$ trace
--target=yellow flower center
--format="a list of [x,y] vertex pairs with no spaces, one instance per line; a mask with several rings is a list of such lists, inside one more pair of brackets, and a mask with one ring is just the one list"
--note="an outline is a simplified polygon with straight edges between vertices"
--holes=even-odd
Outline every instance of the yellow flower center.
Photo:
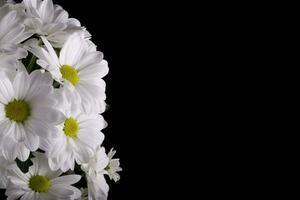
[[39,193],[48,192],[48,191],[52,185],[51,181],[49,180],[47,176],[43,176],[35,175],[36,176],[32,176],[29,181],[29,187],[34,191]]
[[60,71],[62,75],[62,77],[70,82],[75,86],[79,83],[79,77],[78,72],[74,67],[67,65],[63,65],[62,67],[61,65]]
[[74,139],[75,138],[77,138],[77,135],[79,130],[79,126],[77,120],[72,118],[68,118],[65,122],[64,124],[64,128],[63,130],[66,136],[67,136]]
[[18,122],[16,123],[21,123],[25,122],[30,115],[30,110],[31,110],[29,105],[26,101],[22,100],[14,100],[6,105],[5,108],[6,117],[13,121]]

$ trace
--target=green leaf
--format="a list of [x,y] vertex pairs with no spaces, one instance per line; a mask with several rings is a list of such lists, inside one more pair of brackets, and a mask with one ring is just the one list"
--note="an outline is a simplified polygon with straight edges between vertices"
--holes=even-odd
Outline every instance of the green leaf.
[[25,162],[23,162],[18,159],[14,160],[16,161],[17,165],[23,173],[27,173],[29,169],[30,166],[34,164],[32,163],[31,159],[33,156],[31,153],[29,157]]

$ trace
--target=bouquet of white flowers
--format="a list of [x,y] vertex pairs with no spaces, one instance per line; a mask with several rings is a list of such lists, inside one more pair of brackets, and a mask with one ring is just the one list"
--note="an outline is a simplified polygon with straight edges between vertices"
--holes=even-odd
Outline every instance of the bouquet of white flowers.
[[104,135],[101,131],[107,125],[101,114],[105,111],[106,106],[105,83],[102,78],[109,72],[108,63],[103,58],[103,54],[97,50],[96,46],[91,40],[91,35],[75,18],[69,18],[68,14],[61,6],[53,4],[52,0],[25,0],[20,3],[0,0],[0,188],[6,190],[5,194],[9,200],[19,199],[26,200],[53,200],[66,199],[75,200],[79,199],[100,200],[107,199],[109,187],[105,180],[106,176],[115,181],[119,180],[118,172],[121,171],[119,159],[113,159],[115,152],[113,148],[107,155],[103,146]]

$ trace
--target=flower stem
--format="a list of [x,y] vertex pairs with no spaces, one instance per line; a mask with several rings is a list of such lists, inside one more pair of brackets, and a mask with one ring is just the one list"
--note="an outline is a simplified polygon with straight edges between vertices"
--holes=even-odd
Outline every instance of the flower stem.
[[[35,69],[33,68],[36,63],[37,58],[33,53],[32,56],[27,67],[28,74],[29,73],[30,73]],[[42,45],[42,41],[40,38],[38,41],[38,46],[41,46]]]
[[33,53],[29,63],[27,67],[28,72],[31,73],[33,71],[33,67],[36,62],[37,58]]

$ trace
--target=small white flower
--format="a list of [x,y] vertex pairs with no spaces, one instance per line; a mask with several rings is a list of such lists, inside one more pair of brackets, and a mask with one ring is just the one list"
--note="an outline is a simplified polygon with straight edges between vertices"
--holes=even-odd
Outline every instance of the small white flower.
[[57,134],[56,125],[60,124],[63,120],[63,116],[61,112],[54,108],[55,102],[52,95],[53,91],[52,84],[52,80],[48,72],[43,74],[39,71],[33,71],[30,75],[26,72],[17,72],[15,76],[11,77],[4,73],[0,73],[0,139],[1,153],[7,160],[14,160],[17,156],[22,162],[28,159],[30,151],[35,151],[39,148],[45,150],[43,143],[48,138],[54,138]]
[[94,156],[88,163],[84,164],[82,164],[81,168],[86,174],[86,176],[88,184],[88,193],[89,200],[95,200],[93,199],[102,200],[106,200],[108,195],[109,187],[105,180],[104,175],[107,174],[106,170],[104,169],[108,166],[109,162],[109,159],[105,152],[105,150],[102,146],[102,148],[99,147],[96,152]]
[[[29,38],[32,34],[28,32],[28,31],[25,27],[24,23],[24,18],[21,12],[16,11],[11,4],[6,4],[2,7],[0,7],[0,61],[4,59],[1,58],[4,55],[14,57],[15,59],[19,59],[24,58],[27,56],[27,51],[21,47],[20,43]],[[0,63],[0,68],[2,64]]]
[[85,30],[81,26],[79,21],[73,18],[69,18],[68,13],[59,6],[53,4],[52,0],[24,0],[23,2],[26,9],[26,13],[28,17],[26,24],[33,32],[38,34],[42,36],[46,36],[49,41],[56,47],[61,47],[66,40],[70,34],[80,30]]
[[95,48],[89,43],[79,34],[75,33],[69,37],[69,38],[62,48],[58,57],[51,44],[43,36],[42,39],[45,45],[45,48],[29,47],[27,48],[40,59],[37,62],[41,67],[49,71],[52,75],[53,79],[63,84],[64,89],[68,96],[82,102],[81,103],[82,107],[85,112],[89,112],[91,111],[101,113],[105,111],[105,98],[106,100],[105,89],[106,85],[102,78],[108,73],[108,64],[103,58],[103,54],[98,51],[91,51]]
[[117,173],[123,170],[122,169],[120,166],[120,162],[119,159],[113,159],[114,155],[115,155],[116,151],[112,148],[108,154],[109,161],[109,165],[106,168],[106,170],[111,180],[113,179],[116,182],[120,180],[120,175]]
[[60,169],[65,172],[69,169],[74,170],[75,161],[79,164],[88,162],[90,158],[96,150],[102,143],[104,139],[104,135],[101,131],[106,125],[106,123],[101,115],[94,113],[85,114],[79,109],[80,107],[76,106],[76,101],[74,100],[70,102],[62,95],[58,93],[61,92],[57,90],[58,94],[57,97],[59,103],[58,107],[64,115],[64,121],[58,127],[58,133],[59,137],[49,142],[49,165],[53,170]]
[[29,172],[25,174],[17,168],[11,170],[8,180],[7,189],[5,194],[8,196],[7,200],[14,200],[19,198],[29,200],[63,200],[67,199],[72,200],[78,199],[81,195],[81,191],[71,185],[77,183],[82,177],[78,175],[71,175],[59,176],[63,173],[60,171],[53,171],[49,168],[47,160],[44,154],[35,152],[35,158],[31,159],[34,164],[29,168]]
[[29,38],[32,34],[26,28],[24,24],[24,17],[21,12],[17,12],[19,11],[12,9],[7,3],[6,5],[0,8],[0,53],[6,53],[10,55],[12,54],[16,55],[17,58],[23,58],[27,56],[27,52],[23,49],[19,47],[19,44]]
[[95,155],[91,158],[89,162],[81,165],[82,170],[86,173],[86,176],[88,184],[88,188],[89,194],[88,193],[89,200],[99,199],[100,200],[106,200],[108,195],[109,187],[105,180],[104,175],[109,175],[110,179],[112,179],[116,182],[121,179],[117,172],[119,172],[123,170],[120,168],[120,164],[119,159],[113,159],[114,156],[116,152],[112,148],[107,156],[105,152],[105,148],[101,147],[99,147],[95,153]]

